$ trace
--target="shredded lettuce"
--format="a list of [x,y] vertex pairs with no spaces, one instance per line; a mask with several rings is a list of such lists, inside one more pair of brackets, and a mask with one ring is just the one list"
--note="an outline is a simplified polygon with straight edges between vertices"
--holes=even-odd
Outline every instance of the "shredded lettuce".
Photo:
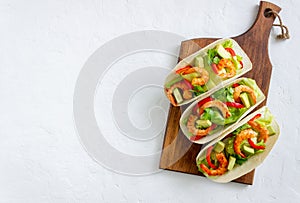
[[232,48],[233,46],[232,40],[227,40],[221,45],[225,48]]
[[[219,110],[212,108],[206,108],[201,116],[201,119],[204,120],[209,120],[213,123],[214,123],[218,125],[222,125],[223,126],[225,122],[223,117],[220,113]],[[215,130],[212,131],[216,132],[217,130],[216,128]],[[217,129],[219,130],[221,129]]]
[[211,119],[212,109],[210,108],[206,108],[201,116],[201,119],[204,120],[210,120]]
[[193,90],[189,90],[195,94],[195,96],[197,96],[207,91],[208,89],[206,85],[201,86],[195,85],[193,88]]
[[207,57],[208,61],[207,61],[210,66],[214,61],[215,56],[217,56],[217,51],[214,49],[209,49],[207,53],[208,55],[208,59]]
[[243,57],[238,55],[236,55],[238,61],[242,61]]
[[238,108],[228,107],[229,110],[231,114],[231,116],[225,119],[225,125],[228,124],[230,124],[236,122],[240,117],[242,115],[247,111],[247,108]]
[[212,95],[212,97],[219,100],[223,102],[234,102],[233,96],[234,90],[232,87],[225,87],[227,88],[223,88],[219,90]]

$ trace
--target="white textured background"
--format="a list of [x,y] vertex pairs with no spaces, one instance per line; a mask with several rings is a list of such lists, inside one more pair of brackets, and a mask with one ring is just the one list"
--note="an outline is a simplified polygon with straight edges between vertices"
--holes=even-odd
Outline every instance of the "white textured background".
[[81,145],[75,131],[72,114],[72,102],[75,83],[78,75],[85,61],[97,48],[109,40],[126,33],[141,30],[152,29],[173,32],[188,38],[203,37],[219,37],[234,36],[244,32],[254,21],[256,14],[258,1],[250,0],[211,0],[207,1],[201,0],[186,1],[174,0],[153,0],[149,1],[127,0],[26,0],[0,0],[0,174],[0,202],[154,202],[204,202],[231,201],[300,202],[300,134],[300,101],[299,90],[300,82],[299,47],[300,1],[288,0],[272,1],[282,7],[281,15],[285,23],[290,27],[292,39],[285,41],[276,41],[273,36],[280,31],[273,28],[270,39],[270,53],[273,69],[268,105],[277,118],[282,130],[281,136],[270,155],[261,166],[257,169],[253,186],[246,186],[234,183],[224,185],[213,183],[203,178],[165,171],[154,175],[138,177],[120,175],[107,170],[94,162],[87,154]]

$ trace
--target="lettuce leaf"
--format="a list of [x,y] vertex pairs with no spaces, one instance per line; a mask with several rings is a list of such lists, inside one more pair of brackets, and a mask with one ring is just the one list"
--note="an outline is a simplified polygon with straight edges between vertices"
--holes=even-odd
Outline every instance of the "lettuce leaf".
[[209,60],[207,61],[210,66],[212,63],[213,63],[215,55],[216,57],[217,55],[217,51],[214,49],[209,49],[207,53],[208,57],[207,59]]
[[212,97],[219,100],[223,102],[234,102],[233,96],[234,90],[232,87],[225,87],[227,88],[223,88],[219,90],[212,95]]
[[195,94],[195,96],[197,96],[207,91],[208,89],[206,85],[201,86],[195,85],[193,88],[193,90],[189,90]]
[[243,114],[247,111],[247,108],[238,108],[228,107],[229,110],[231,114],[231,116],[225,119],[225,125],[228,124],[230,124],[236,122],[242,115]]
[[238,55],[236,55],[238,61],[242,61],[243,57]]
[[211,120],[212,110],[211,108],[206,108],[201,116],[201,120]]
[[227,40],[221,45],[225,48],[232,48],[233,45],[232,40]]
[[270,111],[266,108],[265,111],[259,119],[258,117],[255,121],[264,127],[266,127],[266,126],[271,124],[273,119],[273,116]]

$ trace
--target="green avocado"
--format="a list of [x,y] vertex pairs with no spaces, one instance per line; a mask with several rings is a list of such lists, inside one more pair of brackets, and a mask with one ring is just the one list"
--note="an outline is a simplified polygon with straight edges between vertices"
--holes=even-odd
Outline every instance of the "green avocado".
[[204,64],[203,57],[202,57],[199,55],[195,57],[194,61],[194,65],[197,67],[204,67]]
[[205,129],[206,128],[210,127],[212,124],[213,123],[209,120],[197,120],[196,123],[197,128]]
[[237,59],[237,56],[233,56],[232,59],[234,60],[232,60],[236,68],[236,69],[240,69],[242,67],[240,63]]
[[215,145],[213,150],[218,153],[222,152],[223,151],[225,147],[225,143],[221,142],[223,141],[218,141]]
[[247,94],[248,93],[243,92],[245,93],[241,93],[240,95],[240,98],[245,107],[248,108],[251,106],[249,98]]
[[197,72],[193,72],[195,73],[191,73],[184,75],[182,75],[183,78],[189,81],[192,81],[192,79],[200,76],[201,75]]
[[252,148],[245,145],[243,145],[243,150],[247,156],[249,155],[253,155],[255,152],[256,151]]
[[216,50],[219,56],[223,57],[221,58],[230,59],[231,58],[231,54],[225,50],[225,48],[220,44],[219,43],[216,47]]
[[173,94],[176,100],[177,104],[179,104],[183,102],[183,99],[181,94],[178,88],[175,88],[173,92]]
[[236,158],[231,156],[229,158],[229,163],[227,168],[228,170],[232,170],[234,167],[236,160]]

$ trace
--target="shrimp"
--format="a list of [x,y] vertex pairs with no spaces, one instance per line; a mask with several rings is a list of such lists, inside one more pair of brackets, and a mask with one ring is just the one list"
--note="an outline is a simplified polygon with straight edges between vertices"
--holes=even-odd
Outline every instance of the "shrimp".
[[246,92],[249,93],[250,96],[253,102],[256,103],[256,96],[254,92],[254,90],[249,87],[245,85],[240,85],[234,88],[234,92],[233,97],[236,102],[240,102],[240,95],[242,92]]
[[194,135],[203,136],[205,136],[210,132],[211,128],[212,127],[208,127],[207,129],[198,129],[195,127],[195,123],[198,118],[198,117],[192,114],[191,114],[188,119],[187,125],[188,131]]
[[177,106],[177,102],[175,100],[174,96],[172,94],[174,89],[178,88],[182,90],[183,92],[183,98],[187,100],[192,98],[192,92],[190,90],[189,86],[186,84],[182,82],[177,82],[179,83],[176,83],[169,88],[170,89],[165,89],[166,94],[172,104],[172,105]]
[[244,158],[247,157],[241,152],[240,145],[243,141],[243,140],[256,137],[257,135],[257,134],[254,130],[250,129],[244,129],[246,130],[242,130],[237,136],[236,134],[236,137],[234,141],[234,151],[239,155]]
[[192,83],[193,86],[198,85],[203,86],[201,85],[205,85],[208,81],[209,79],[209,75],[208,71],[201,67],[193,67],[194,70],[200,74],[200,76],[198,77],[193,78],[191,83]]
[[226,118],[230,116],[231,115],[227,106],[222,102],[218,100],[214,100],[212,101],[206,102],[206,103],[202,105],[199,109],[199,114],[201,115],[203,112],[205,108],[214,107],[218,108],[221,112],[223,117]]
[[221,59],[217,65],[218,72],[219,71],[220,71],[219,75],[220,77],[226,79],[224,78],[229,78],[233,77],[236,73],[236,70],[234,64],[231,60],[227,59]]
[[210,176],[217,176],[222,175],[227,171],[228,161],[225,156],[224,153],[217,153],[216,156],[217,161],[218,159],[219,165],[217,169],[212,169],[212,170],[208,168],[205,164],[200,164],[201,169]]
[[259,133],[258,141],[264,140],[265,144],[269,136],[269,132],[266,127],[263,127],[258,123],[254,121],[249,121],[248,123],[253,129]]

